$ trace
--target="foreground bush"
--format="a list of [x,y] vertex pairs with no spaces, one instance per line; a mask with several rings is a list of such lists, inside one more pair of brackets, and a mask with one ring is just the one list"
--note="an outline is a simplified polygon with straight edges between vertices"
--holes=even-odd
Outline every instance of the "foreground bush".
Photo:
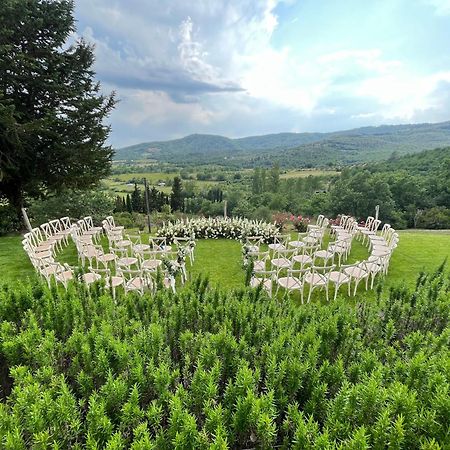
[[155,297],[131,295],[117,298],[117,303],[98,285],[90,297],[82,286],[72,286],[67,293],[36,284],[14,288],[5,285],[0,292],[0,377],[3,400],[0,404],[0,447],[7,449],[39,448],[138,449],[242,448],[349,449],[440,449],[449,445],[450,379],[449,281],[440,268],[435,274],[421,275],[414,293],[401,286],[374,300],[352,306],[346,299],[326,305],[313,304],[301,306],[269,299],[258,290],[229,293],[207,290],[207,281],[199,279],[179,294],[160,292]]

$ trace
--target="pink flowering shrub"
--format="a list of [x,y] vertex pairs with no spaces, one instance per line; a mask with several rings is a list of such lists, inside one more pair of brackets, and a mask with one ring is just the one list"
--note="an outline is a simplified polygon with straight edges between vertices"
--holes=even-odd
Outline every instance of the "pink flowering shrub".
[[305,232],[307,231],[307,227],[311,220],[307,217],[303,217],[300,215],[296,216],[292,215],[291,217],[291,221],[295,229],[299,232]]

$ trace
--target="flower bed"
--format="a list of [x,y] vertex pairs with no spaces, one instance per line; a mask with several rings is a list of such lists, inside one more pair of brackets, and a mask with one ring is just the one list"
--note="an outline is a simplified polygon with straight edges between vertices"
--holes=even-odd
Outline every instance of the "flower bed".
[[275,224],[271,224],[261,221],[257,221],[241,218],[227,218],[218,217],[214,218],[198,218],[182,220],[177,220],[175,223],[169,222],[165,224],[158,230],[157,235],[166,237],[171,242],[175,236],[182,237],[189,237],[193,235],[197,238],[210,239],[214,239],[223,238],[241,240],[248,236],[261,236],[267,242],[271,241],[279,232],[279,228]]

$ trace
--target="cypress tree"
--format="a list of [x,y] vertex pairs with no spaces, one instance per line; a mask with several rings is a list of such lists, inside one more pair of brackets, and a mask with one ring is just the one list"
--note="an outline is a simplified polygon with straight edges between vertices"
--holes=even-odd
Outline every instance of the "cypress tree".
[[74,3],[70,0],[1,0],[0,9],[0,192],[16,210],[19,217],[26,197],[38,197],[60,191],[66,188],[87,189],[97,184],[99,180],[109,174],[113,150],[105,144],[110,128],[102,123],[115,105],[114,94],[104,96],[101,92],[99,83],[95,81],[92,68],[94,61],[94,48],[82,39],[69,46],[65,44],[75,30]]

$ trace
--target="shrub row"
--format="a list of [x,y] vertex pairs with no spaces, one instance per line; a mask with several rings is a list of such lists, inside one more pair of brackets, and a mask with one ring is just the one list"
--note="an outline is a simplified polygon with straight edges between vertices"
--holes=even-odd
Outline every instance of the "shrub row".
[[420,275],[414,292],[400,286],[385,294],[379,290],[376,299],[351,305],[343,299],[330,304],[294,305],[288,298],[281,302],[267,298],[260,290],[242,290],[230,293],[208,289],[208,280],[199,278],[180,293],[158,292],[155,296],[121,295],[114,301],[104,286],[96,285],[89,294],[82,285],[72,285],[67,292],[40,283],[2,287],[0,291],[0,447],[6,449],[44,448],[133,449],[250,448],[341,449],[440,449],[449,445],[450,375],[449,281],[441,266],[437,273]]

